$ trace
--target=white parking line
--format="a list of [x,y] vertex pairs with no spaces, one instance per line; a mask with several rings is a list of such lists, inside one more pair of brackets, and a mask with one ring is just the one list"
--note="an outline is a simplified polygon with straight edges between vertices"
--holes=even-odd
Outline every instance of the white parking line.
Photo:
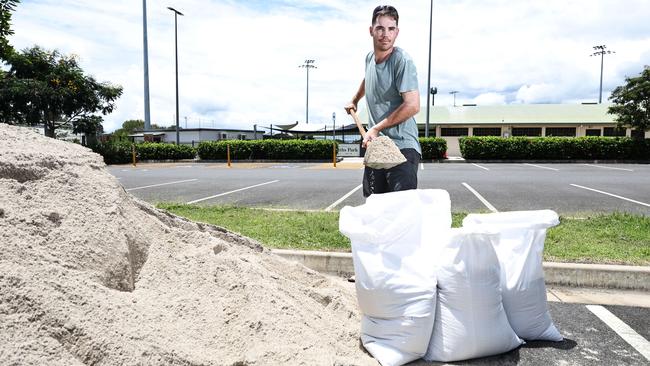
[[339,204],[350,196],[355,192],[362,187],[362,184],[360,184],[338,200],[326,208],[325,211],[330,211]]
[[420,166],[421,170],[424,170],[424,164],[422,163],[420,163]]
[[527,163],[522,164],[525,165],[535,167],[542,169],[546,169],[555,171],[559,171],[559,169],[547,167],[539,165]]
[[265,185],[274,183],[280,181],[278,180],[274,180],[272,181],[266,182],[246,187],[231,191],[199,199],[187,202],[187,204],[192,204],[207,200],[218,197],[245,190]]
[[494,212],[498,212],[498,210],[492,205],[483,197],[475,190],[470,186],[467,183],[463,182],[462,185],[464,186],[478,198],[490,211]]
[[607,195],[624,200],[635,203],[645,206],[650,207],[650,204],[634,200],[624,197],[610,193],[579,185],[575,184],[569,184],[572,186],[588,190]]
[[582,165],[599,168],[603,169],[620,170],[633,172],[634,170],[631,169],[619,168],[612,167],[602,166],[591,164],[582,164]]
[[650,342],[636,332],[629,326],[601,305],[586,305],[586,307],[612,329],[622,338],[648,360],[650,361]]
[[151,185],[138,187],[126,189],[126,191],[130,191],[135,190],[148,188],[162,186],[167,185],[176,184],[194,181],[196,181],[199,179],[190,179],[188,180],[176,181],[158,184]]
[[479,168],[489,171],[490,169],[487,168],[477,164],[473,163],[471,164]]

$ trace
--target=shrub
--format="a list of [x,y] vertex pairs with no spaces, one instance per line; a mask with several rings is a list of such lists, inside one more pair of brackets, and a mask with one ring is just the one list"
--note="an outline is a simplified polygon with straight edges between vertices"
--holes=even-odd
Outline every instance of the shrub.
[[422,149],[422,159],[431,160],[440,159],[444,158],[447,150],[447,145],[446,141],[442,138],[436,137],[431,137],[427,138],[418,138]]
[[227,159],[227,146],[230,145],[230,156],[232,160],[326,160],[332,158],[332,141],[320,140],[252,140],[248,141],[232,140],[223,140],[221,141],[205,141],[200,143],[197,149],[199,157],[204,160],[223,160]]
[[188,145],[179,145],[168,143],[156,143],[146,142],[144,143],[136,144],[136,148],[139,160],[171,160],[190,159],[194,159],[196,155],[196,149]]
[[556,137],[512,137],[508,138],[496,137],[462,137],[459,141],[462,156],[466,159],[551,159],[555,160],[570,159],[650,159],[650,139],[642,140],[634,140],[630,138],[592,137],[578,137],[574,138]]
[[106,142],[100,142],[89,146],[92,150],[102,156],[106,164],[123,164],[132,162],[132,143],[124,141],[125,142],[115,142],[110,141]]

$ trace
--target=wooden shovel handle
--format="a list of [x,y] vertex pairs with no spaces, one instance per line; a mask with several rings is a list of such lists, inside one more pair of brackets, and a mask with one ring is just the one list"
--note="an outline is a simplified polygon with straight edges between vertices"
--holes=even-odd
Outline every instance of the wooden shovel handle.
[[361,121],[360,120],[355,109],[350,109],[350,114],[354,120],[357,126],[362,137],[363,138],[365,138],[366,132]]

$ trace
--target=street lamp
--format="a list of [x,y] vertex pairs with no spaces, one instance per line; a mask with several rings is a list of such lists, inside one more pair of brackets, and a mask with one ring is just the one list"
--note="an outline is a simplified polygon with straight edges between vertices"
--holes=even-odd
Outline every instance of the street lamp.
[[183,16],[184,14],[171,7],[167,7],[170,11],[174,12],[175,30],[175,70],[176,92],[176,115],[175,113],[176,119],[176,143],[178,146],[180,142],[179,135],[179,100],[178,77],[178,53],[177,30],[177,16],[179,15]]
[[333,140],[337,139],[336,138],[335,129],[335,125],[336,113],[334,112],[332,113],[333,129]]
[[[430,85],[431,79],[431,63],[432,33],[432,29],[433,7],[433,0],[430,0],[430,23],[429,42],[428,65],[428,69],[427,90],[433,91]],[[429,137],[429,118],[430,114],[429,99],[429,93],[427,93],[427,110],[426,114],[425,133],[425,137]]]
[[453,106],[456,107],[456,94],[460,92],[458,91],[452,91],[448,93],[451,94],[452,94],[454,99]]
[[149,85],[148,56],[147,26],[146,0],[143,0],[143,43],[144,73],[144,104],[145,114],[144,127],[144,131],[147,131],[151,129],[150,118],[150,106]]
[[309,94],[309,70],[312,68],[317,68],[314,64],[315,60],[314,60],[309,59],[304,61],[304,64],[299,66],[301,68],[305,68],[307,72],[306,73],[306,81],[307,79],[306,86],[306,123],[308,124],[308,116]]
[[602,102],[602,90],[603,70],[603,66],[604,54],[610,54],[615,53],[615,51],[611,51],[606,49],[606,45],[600,45],[596,46],[593,46],[593,48],[596,52],[589,56],[596,56],[600,55],[601,57],[601,61],[600,82],[599,95],[599,99],[598,103],[601,104]]

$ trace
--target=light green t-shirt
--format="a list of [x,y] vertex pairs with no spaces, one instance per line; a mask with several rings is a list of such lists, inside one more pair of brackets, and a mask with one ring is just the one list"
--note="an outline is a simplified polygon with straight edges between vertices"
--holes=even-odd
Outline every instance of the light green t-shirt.
[[[396,46],[388,59],[379,64],[375,63],[374,52],[370,52],[366,58],[365,93],[369,118],[369,128],[380,122],[387,117],[404,102],[401,93],[418,89],[417,71],[412,59],[407,53]],[[418,139],[418,130],[414,116],[397,125],[384,129],[380,133],[391,138],[400,149],[411,148],[416,149],[421,155],[421,149]]]

